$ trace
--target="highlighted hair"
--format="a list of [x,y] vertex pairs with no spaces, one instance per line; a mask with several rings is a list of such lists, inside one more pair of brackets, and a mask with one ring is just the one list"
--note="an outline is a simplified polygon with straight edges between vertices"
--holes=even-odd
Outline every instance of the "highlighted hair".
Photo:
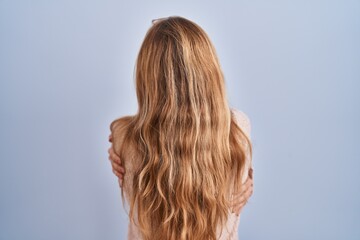
[[[110,126],[114,139],[114,148],[124,162],[137,158],[140,166],[135,170],[131,183],[130,218],[134,223],[134,214],[138,222],[138,226],[143,240],[158,239],[177,240],[181,239],[204,240],[217,238],[216,227],[224,225],[228,217],[230,186],[234,183],[235,189],[239,189],[244,171],[247,150],[252,157],[251,141],[236,123],[228,105],[223,74],[214,48],[209,38],[202,28],[193,22],[181,17],[174,16],[156,21],[148,31],[138,54],[136,65],[136,90],[138,101],[138,111],[136,115],[124,117],[113,121]],[[123,188],[121,194],[124,202]]]

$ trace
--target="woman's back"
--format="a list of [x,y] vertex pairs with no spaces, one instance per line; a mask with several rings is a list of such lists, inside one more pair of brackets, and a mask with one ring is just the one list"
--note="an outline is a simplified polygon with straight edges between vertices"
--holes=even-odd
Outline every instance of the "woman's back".
[[233,232],[235,219],[229,212],[231,191],[239,192],[243,181],[247,177],[248,161],[252,154],[251,142],[246,133],[246,116],[238,111],[231,112],[227,98],[224,78],[215,49],[205,31],[196,23],[181,17],[170,17],[155,21],[146,34],[137,58],[135,75],[138,106],[137,114],[114,120],[110,127],[113,134],[115,151],[124,162],[124,166],[127,172],[123,180],[122,197],[126,196],[129,207],[129,216],[136,226],[130,233],[139,230],[142,239],[147,240],[159,239],[174,240],[214,240],[219,238],[218,230],[220,225],[229,225],[227,231]]
[[[133,182],[134,176],[139,170],[142,160],[139,154],[135,148],[129,147],[122,153],[126,153],[123,157],[123,163],[127,173],[124,176],[123,192],[127,203],[130,202],[133,195]],[[223,228],[219,224],[217,228],[217,239],[238,239],[238,228],[240,216],[233,213],[229,210],[228,218]],[[245,113],[235,109],[231,109],[232,114],[237,124],[250,140],[250,133],[251,127],[249,119]],[[126,134],[128,123],[122,121],[123,127],[121,123],[117,125],[114,131],[114,150],[116,153],[120,153],[122,142]],[[140,232],[137,226],[138,225],[137,218],[134,218],[134,222],[130,221],[128,228],[128,239],[142,239]],[[251,166],[251,160],[250,153],[246,152],[246,159],[244,169],[246,173]],[[234,190],[234,185],[230,185],[229,188],[230,189],[228,197],[229,201],[231,198],[231,194]],[[246,181],[247,176],[245,173],[242,177],[242,184]],[[136,207],[134,209],[134,216],[138,216]],[[130,118],[128,118],[129,122]]]

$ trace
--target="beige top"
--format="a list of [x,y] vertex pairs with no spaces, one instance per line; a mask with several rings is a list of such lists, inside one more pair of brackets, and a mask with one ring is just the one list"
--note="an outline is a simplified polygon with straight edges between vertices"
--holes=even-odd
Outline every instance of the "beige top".
[[[217,227],[218,239],[221,240],[227,240],[238,239],[238,228],[240,220],[240,215],[237,217],[235,213],[231,213],[231,211],[229,208],[229,217],[224,227],[221,232],[221,226]],[[131,185],[132,187],[132,180],[134,165],[135,163],[132,161],[126,161],[125,166],[127,170],[127,174],[124,175],[124,183],[128,183],[123,186],[123,190],[126,197],[129,202],[128,196],[130,196],[132,192]],[[250,134],[251,128],[250,121],[247,115],[243,112],[235,109],[231,109],[235,116],[237,122],[240,128],[244,131],[246,135],[250,138]],[[141,240],[140,233],[136,226],[130,220],[128,227],[128,240]],[[248,172],[252,164],[248,154],[247,159],[245,166],[245,172]],[[248,175],[245,173],[242,180],[243,184],[246,180]],[[134,213],[135,218],[136,216],[136,209]]]

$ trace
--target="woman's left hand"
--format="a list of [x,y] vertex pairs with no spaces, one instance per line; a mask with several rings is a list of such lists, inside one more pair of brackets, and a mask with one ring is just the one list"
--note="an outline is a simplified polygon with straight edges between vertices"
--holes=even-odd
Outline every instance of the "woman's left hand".
[[248,176],[246,181],[242,184],[240,191],[235,193],[233,196],[233,200],[231,202],[231,208],[232,212],[236,214],[238,216],[241,212],[243,208],[247,203],[250,197],[252,196],[254,187],[253,184],[253,168],[250,168],[248,172]]

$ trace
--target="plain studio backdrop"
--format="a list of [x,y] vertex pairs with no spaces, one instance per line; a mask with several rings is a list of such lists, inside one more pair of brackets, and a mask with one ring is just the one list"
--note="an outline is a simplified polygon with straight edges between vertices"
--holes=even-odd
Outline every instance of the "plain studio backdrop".
[[137,104],[133,74],[137,53],[152,19],[176,15],[182,16],[199,24],[209,35],[217,50],[224,73],[230,105],[245,112],[251,120],[254,152],[254,194],[243,211],[239,229],[240,240],[300,240],[337,239],[360,240],[360,126],[360,2],[347,0],[329,1],[310,0],[278,1],[109,1],[12,1],[0,0],[0,9],[0,240],[73,240],[126,239],[128,219],[121,202],[120,191],[116,178],[112,173],[107,151],[110,122],[120,116],[137,113]]

